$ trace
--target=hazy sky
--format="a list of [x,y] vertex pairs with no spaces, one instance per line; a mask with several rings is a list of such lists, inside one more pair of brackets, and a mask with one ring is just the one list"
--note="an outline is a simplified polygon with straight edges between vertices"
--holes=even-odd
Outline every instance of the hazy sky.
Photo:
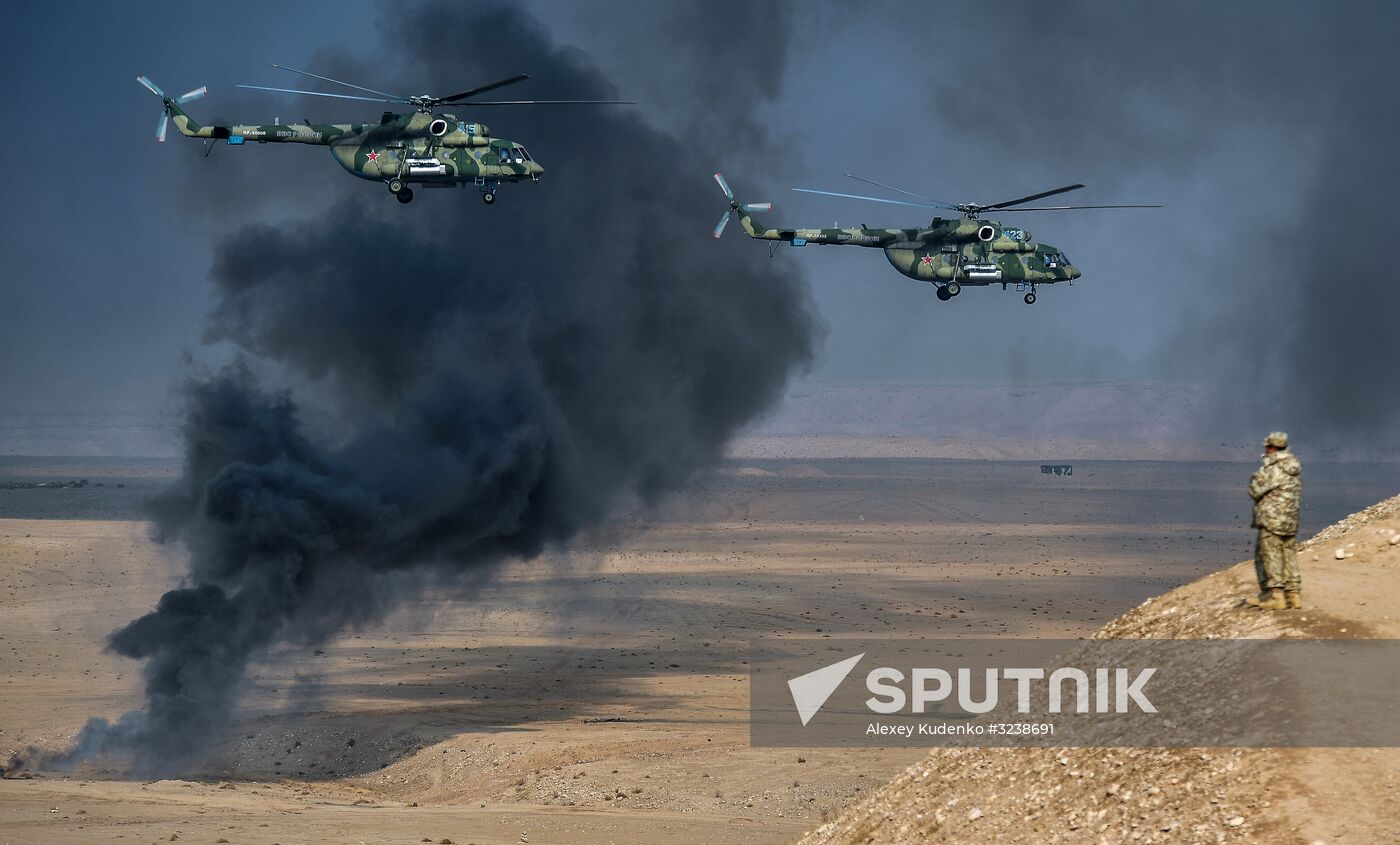
[[[1392,374],[1399,352],[1383,246],[1396,231],[1393,92],[1400,13],[1390,4],[1046,3],[782,4],[743,18],[714,3],[700,11],[622,3],[528,3],[561,43],[579,48],[649,122],[699,135],[742,198],[777,202],[771,220],[787,225],[921,225],[924,211],[792,193],[793,185],[850,191],[846,171],[949,200],[993,201],[1073,182],[1089,185],[1071,198],[1086,203],[1166,203],[1165,209],[1024,214],[1014,220],[1065,251],[1085,275],[1075,286],[1044,290],[1035,307],[998,288],[971,289],[947,304],[894,271],[877,250],[782,247],[773,259],[800,267],[827,330],[811,379],[1217,379],[1255,401],[1280,388],[1299,398],[1291,417],[1336,426],[1339,415],[1393,435],[1400,403],[1344,374],[1353,369]],[[387,44],[383,3],[20,4],[1,35],[13,178],[3,197],[4,306],[0,311],[0,396],[56,392],[161,391],[189,352],[201,357],[212,244],[235,225],[316,205],[325,186],[391,197],[382,187],[345,175],[322,148],[221,146],[205,161],[199,144],[177,136],[155,144],[158,102],[134,81],[143,72],[173,93],[208,84],[210,95],[190,108],[197,119],[239,122],[373,119],[375,105],[237,91],[234,83],[294,84],[267,62],[334,70],[359,83],[447,93],[487,79],[414,79],[414,44]],[[553,174],[590,164],[570,157],[569,135],[589,131],[586,111],[526,118],[498,108],[483,118],[498,134],[521,138]],[[540,184],[507,187],[492,209],[470,192],[428,194],[401,210],[406,222],[450,202],[484,217],[549,202],[550,176]],[[778,150],[760,144],[723,98],[728,82],[756,73],[771,78],[756,111]],[[609,218],[636,209],[599,207],[592,220],[558,220],[559,227],[594,226],[607,239]],[[516,90],[523,96],[567,96],[562,81],[537,79]],[[767,250],[732,229],[714,250]],[[690,222],[706,232],[725,208],[717,188],[713,215]],[[727,55],[730,77],[695,56]],[[674,180],[710,180],[709,172],[677,172]],[[383,229],[383,250],[399,248],[393,229]],[[533,69],[502,65],[500,77]]]

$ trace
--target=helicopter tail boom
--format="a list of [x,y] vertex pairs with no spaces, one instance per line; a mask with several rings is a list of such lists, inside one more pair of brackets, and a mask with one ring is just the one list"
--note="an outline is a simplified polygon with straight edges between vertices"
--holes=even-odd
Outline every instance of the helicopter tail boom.
[[162,109],[156,132],[156,140],[163,142],[166,138],[169,122],[174,121],[177,131],[188,137],[213,138],[228,137],[227,129],[221,134],[217,133],[220,127],[204,127],[192,119],[181,106],[185,103],[202,98],[207,92],[207,87],[202,86],[177,97],[168,95],[146,76],[137,76],[137,81],[154,94],[162,99]]
[[213,131],[218,127],[210,127],[202,126],[185,112],[178,103],[172,101],[167,107],[168,113],[177,130],[186,137],[207,138],[217,137]]

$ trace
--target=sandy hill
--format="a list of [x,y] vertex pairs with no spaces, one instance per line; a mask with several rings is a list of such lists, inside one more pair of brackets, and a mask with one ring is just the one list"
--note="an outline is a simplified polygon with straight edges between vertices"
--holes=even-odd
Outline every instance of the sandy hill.
[[[800,839],[801,845],[840,843],[1227,843],[1400,843],[1400,755],[1393,749],[1254,749],[1052,748],[1048,749],[937,749],[891,782]],[[1263,613],[1237,604],[1256,589],[1252,563],[1241,563],[1150,600],[1105,626],[1095,638],[1400,638],[1400,495],[1329,526],[1305,544],[1301,552],[1306,610]]]

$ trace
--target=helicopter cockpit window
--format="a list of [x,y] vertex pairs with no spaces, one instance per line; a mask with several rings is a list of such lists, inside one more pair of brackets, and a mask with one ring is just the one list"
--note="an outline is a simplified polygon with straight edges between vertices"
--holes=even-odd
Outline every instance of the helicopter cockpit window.
[[526,162],[532,161],[532,159],[528,152],[522,147],[516,147],[515,150],[522,160]]

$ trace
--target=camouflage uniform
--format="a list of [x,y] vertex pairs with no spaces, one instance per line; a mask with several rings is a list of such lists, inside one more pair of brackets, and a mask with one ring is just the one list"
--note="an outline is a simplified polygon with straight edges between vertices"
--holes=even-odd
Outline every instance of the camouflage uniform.
[[[1300,461],[1289,451],[1278,451],[1263,456],[1261,468],[1250,478],[1249,493],[1254,502],[1252,526],[1259,530],[1255,556],[1256,571],[1261,591],[1282,589],[1287,592],[1298,592],[1302,586],[1296,551],[1296,536],[1298,532],[1302,483]],[[1265,444],[1285,448],[1287,441],[1283,436],[1275,434]]]

